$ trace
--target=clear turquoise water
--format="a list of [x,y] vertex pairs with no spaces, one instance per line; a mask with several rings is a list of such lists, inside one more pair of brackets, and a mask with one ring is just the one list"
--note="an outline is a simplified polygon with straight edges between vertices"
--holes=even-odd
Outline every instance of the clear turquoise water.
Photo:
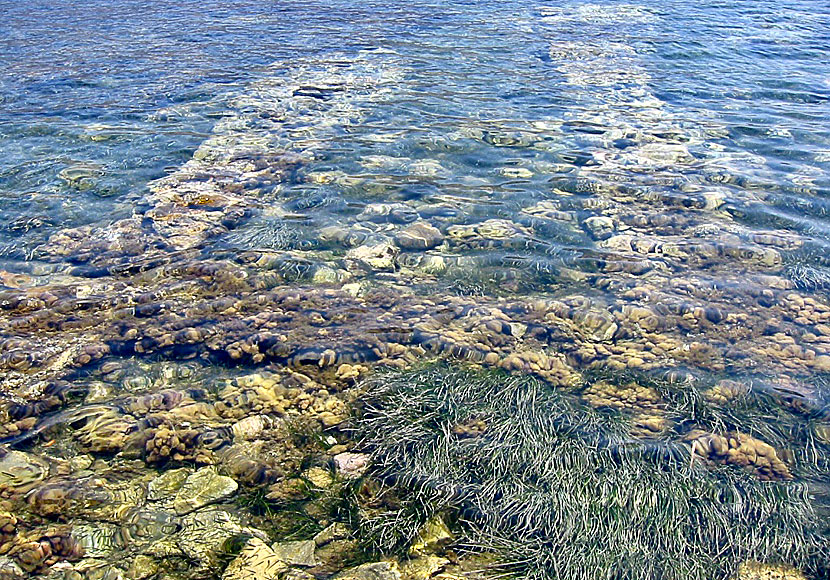
[[[236,95],[245,93],[247,84],[263,77],[302,79],[303,71],[351,61],[363,50],[364,65],[398,75],[381,100],[363,105],[359,121],[320,136],[319,161],[328,168],[350,171],[359,155],[374,154],[446,159],[451,174],[429,185],[480,199],[474,211],[511,214],[516,204],[545,195],[548,179],[494,180],[492,167],[529,159],[575,167],[609,148],[595,136],[613,124],[659,132],[630,108],[638,92],[660,103],[662,129],[683,133],[699,165],[683,169],[682,182],[724,182],[733,215],[752,224],[801,231],[824,249],[828,236],[830,129],[827,118],[830,83],[826,56],[830,40],[830,10],[821,2],[651,2],[640,5],[618,2],[549,4],[532,2],[402,3],[376,2],[286,2],[277,7],[253,2],[3,2],[0,35],[0,209],[4,221],[0,240],[6,269],[25,272],[32,249],[60,227],[102,222],[131,214],[149,182],[186,161]],[[482,146],[481,142],[445,142],[463,125],[498,131],[531,129],[534,123],[550,126],[542,151]],[[97,175],[80,190],[59,178],[62,169],[91,163]],[[647,188],[643,174],[634,169],[605,177]],[[392,143],[362,142],[361,135],[400,131]],[[578,249],[585,240],[552,238],[552,243]],[[609,83],[573,77],[604,71]],[[485,180],[470,186],[459,177]],[[610,150],[627,145],[622,137]]]

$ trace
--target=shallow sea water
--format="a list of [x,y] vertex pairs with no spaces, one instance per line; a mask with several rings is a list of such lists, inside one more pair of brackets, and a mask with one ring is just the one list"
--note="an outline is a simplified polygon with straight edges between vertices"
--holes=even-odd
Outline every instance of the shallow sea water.
[[[586,503],[611,534],[609,490],[643,462],[666,469],[653,479],[670,488],[678,479],[745,491],[744,505],[720,517],[781,532],[679,540],[670,554],[692,554],[686,575],[660,566],[661,546],[621,534],[617,574],[642,562],[642,577],[732,577],[741,561],[795,565],[817,578],[827,573],[830,467],[830,7],[805,0],[738,2],[370,2],[0,2],[0,418],[0,574],[101,578],[236,578],[232,562],[246,541],[308,540],[334,522],[352,527],[345,536],[316,541],[316,563],[292,565],[319,578],[408,548],[424,519],[438,513],[450,521],[456,543],[415,550],[418,572],[400,560],[403,579],[420,577],[429,557],[445,561],[426,575],[472,573],[482,552],[500,561],[521,553],[511,572],[554,578],[563,568],[550,517],[516,509],[519,499],[555,494],[572,460],[625,466]],[[524,378],[558,394],[539,407],[562,405],[581,419],[548,425],[556,437],[579,432],[577,456],[554,453],[548,467],[533,465],[530,450],[554,440],[528,437],[518,473],[469,458],[470,449],[499,458],[515,447],[515,429],[546,429],[520,399],[512,422],[484,402],[506,396]],[[499,372],[505,391],[486,381],[477,393],[451,386],[458,372]],[[416,438],[412,409],[447,408]],[[408,520],[407,504],[372,488],[380,482],[419,498]],[[585,578],[611,574],[585,549]],[[389,390],[401,375],[425,386],[421,393]],[[436,370],[417,371],[438,359],[452,368],[446,376]],[[495,492],[496,473],[517,487]],[[447,449],[448,457],[416,453],[419,448]],[[357,485],[368,456],[374,466]]]

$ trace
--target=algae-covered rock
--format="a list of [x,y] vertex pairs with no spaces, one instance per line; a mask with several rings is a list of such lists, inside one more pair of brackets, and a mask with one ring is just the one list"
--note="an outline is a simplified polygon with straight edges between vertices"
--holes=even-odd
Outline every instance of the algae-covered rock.
[[694,446],[694,451],[706,458],[743,467],[754,471],[761,479],[770,480],[788,480],[793,478],[788,466],[779,456],[778,451],[770,445],[745,433],[729,432],[722,434],[707,433],[701,430],[693,430],[687,434],[687,438]]
[[176,495],[174,502],[174,510],[180,515],[189,513],[204,506],[224,499],[234,494],[238,488],[238,484],[230,477],[219,475],[213,467],[206,467],[197,471],[188,477]]
[[148,486],[148,494],[147,499],[151,501],[161,500],[174,495],[181,489],[187,479],[194,471],[187,468],[179,468],[166,471],[151,481]]
[[302,477],[304,479],[314,488],[320,490],[329,488],[333,484],[334,480],[330,471],[320,467],[313,467],[303,472]]
[[748,561],[741,564],[738,569],[737,580],[806,580],[806,576],[799,570],[791,566],[784,564],[769,564],[752,561]]
[[258,538],[250,538],[239,554],[228,566],[222,576],[222,580],[276,580],[288,569],[288,565],[262,540]]
[[330,525],[313,537],[313,540],[317,546],[322,546],[334,541],[348,538],[351,534],[350,529],[344,523],[336,522]]
[[402,580],[427,580],[442,570],[446,565],[450,563],[448,559],[433,555],[424,555],[403,562],[399,565]]
[[181,518],[179,531],[155,542],[146,548],[145,553],[159,558],[172,557],[186,557],[198,568],[208,568],[218,566],[219,556],[225,552],[226,542],[232,538],[246,536],[267,540],[267,535],[259,529],[244,526],[238,517],[227,511],[219,509],[208,509],[188,514]]
[[142,580],[150,577],[156,574],[159,569],[159,564],[155,559],[140,553],[133,561],[128,573],[129,578],[133,580]]
[[440,515],[436,515],[424,524],[420,530],[410,549],[411,554],[434,552],[441,547],[451,542],[454,539],[452,533]]
[[401,580],[401,573],[397,563],[388,561],[383,561],[363,564],[346,570],[334,576],[334,580]]
[[340,572],[351,564],[362,555],[361,547],[358,541],[354,539],[336,539],[318,547],[315,554],[320,563],[313,569],[316,574],[332,574]]
[[273,552],[283,561],[293,566],[300,566],[313,567],[319,563],[315,555],[316,543],[312,540],[305,540],[303,541],[293,541],[277,543],[272,546]]
[[337,284],[342,282],[349,277],[348,271],[340,270],[336,270],[328,266],[323,265],[316,268],[312,277],[313,284]]

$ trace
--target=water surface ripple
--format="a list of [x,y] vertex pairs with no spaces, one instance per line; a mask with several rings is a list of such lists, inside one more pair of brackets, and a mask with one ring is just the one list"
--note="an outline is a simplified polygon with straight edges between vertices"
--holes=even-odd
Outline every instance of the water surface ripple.
[[[730,576],[742,560],[791,563],[817,575],[826,574],[830,489],[830,153],[830,5],[802,0],[738,2],[508,1],[444,2],[333,1],[15,2],[0,0],[0,366],[3,375],[0,474],[0,568],[10,574],[46,573],[59,564],[87,577],[214,576],[228,564],[228,538],[309,539],[335,516],[290,487],[330,468],[346,478],[353,452],[369,453],[388,479],[425,493],[451,489],[446,506],[469,513],[472,493],[435,478],[444,468],[484,495],[487,481],[459,473],[464,460],[416,479],[393,470],[439,459],[415,454],[407,412],[389,401],[389,440],[403,444],[399,456],[376,437],[358,443],[345,425],[378,368],[404,369],[438,358],[544,381],[572,405],[619,421],[612,434],[567,423],[598,462],[662,461],[668,479],[696,470],[698,485],[746,485],[741,525],[755,518],[773,534],[740,536],[751,545],[703,536],[687,552],[712,558],[688,574]],[[488,412],[447,427],[444,435],[485,442],[495,455],[508,449],[509,413],[503,432],[486,432]],[[542,562],[545,558],[515,547],[518,516],[483,514],[477,536]],[[673,578],[644,540],[641,571]],[[320,579],[339,571],[323,556],[311,571]],[[527,493],[545,478],[511,473]],[[754,498],[788,503],[755,512]],[[532,541],[555,546],[540,523]],[[475,509],[506,509],[479,499]]]

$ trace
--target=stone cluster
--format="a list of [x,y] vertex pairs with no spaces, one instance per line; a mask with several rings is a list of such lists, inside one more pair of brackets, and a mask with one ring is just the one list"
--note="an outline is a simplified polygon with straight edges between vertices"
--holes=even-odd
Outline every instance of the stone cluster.
[[[203,575],[220,567],[225,543],[242,534],[250,538],[224,571],[226,580],[259,577],[424,580],[441,572],[444,558],[428,550],[408,562],[337,563],[336,553],[355,542],[330,519],[318,492],[360,479],[368,468],[366,456],[354,451],[347,427],[364,377],[381,367],[407,368],[435,358],[539,377],[551,388],[577,393],[588,405],[626,417],[635,443],[675,438],[691,448],[692,461],[726,463],[769,480],[798,478],[802,450],[780,448],[728,425],[715,434],[683,415],[682,406],[639,378],[671,375],[692,395],[703,377],[696,411],[713,414],[759,396],[749,383],[754,379],[772,401],[809,418],[820,454],[830,454],[826,375],[830,370],[830,301],[817,284],[792,279],[810,242],[809,235],[770,226],[753,227],[738,216],[766,193],[736,186],[729,159],[711,152],[706,139],[723,137],[722,127],[692,128],[674,118],[649,89],[639,66],[617,71],[613,62],[629,63],[633,52],[619,46],[552,42],[548,56],[570,84],[602,90],[611,106],[566,120],[471,120],[424,136],[410,151],[399,133],[363,123],[406,73],[363,56],[252,83],[188,162],[150,185],[132,215],[114,222],[55,230],[33,253],[38,262],[25,272],[0,272],[0,368],[3,375],[0,434],[7,447],[0,455],[0,523],[0,577],[61,570],[92,578]],[[233,502],[255,489],[269,505],[303,503],[303,517],[332,525],[298,545],[274,540]],[[488,416],[460,420],[451,431],[466,442],[483,441],[489,430]],[[87,189],[100,168],[79,163],[58,175],[76,193]],[[332,166],[344,130],[355,136],[355,163]],[[545,8],[544,16],[586,27],[606,18],[554,13]],[[499,161],[473,169],[464,159],[483,155]],[[576,132],[580,147],[565,152],[561,145]],[[607,87],[621,73],[627,89]],[[611,373],[615,380],[592,380],[596,372]],[[113,561],[127,548],[136,550],[123,562]],[[39,227],[35,217],[14,227]]]

